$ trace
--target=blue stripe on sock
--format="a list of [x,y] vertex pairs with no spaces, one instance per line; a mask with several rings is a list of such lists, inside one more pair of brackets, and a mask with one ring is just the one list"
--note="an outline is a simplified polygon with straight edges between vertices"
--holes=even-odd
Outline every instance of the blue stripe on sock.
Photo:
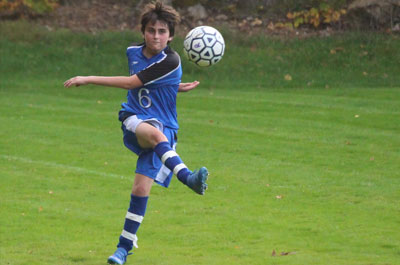
[[146,211],[148,199],[150,197],[142,197],[131,194],[131,197],[130,206],[128,210],[129,212],[142,216],[144,216]]
[[169,142],[160,142],[154,149],[154,151],[161,160],[161,157],[167,152],[173,150],[171,147]]
[[121,236],[119,238],[119,244],[117,246],[118,248],[121,247],[123,248],[128,252],[133,249],[133,243],[132,241],[125,238]]
[[140,223],[127,219],[125,219],[124,228],[124,230],[133,234],[137,234],[136,233],[140,225]]
[[171,171],[179,164],[183,163],[179,156],[173,156],[175,157],[171,157],[165,161],[165,166],[167,166]]
[[189,169],[185,168],[184,168],[178,172],[177,177],[182,183],[187,184],[187,180],[189,175],[191,174],[191,171]]
[[[183,163],[179,156],[175,156],[170,158],[165,161],[165,165],[172,171],[178,165],[182,163]],[[187,179],[188,175],[192,172],[187,169],[188,168],[183,168],[178,172],[177,177],[179,180],[185,184],[187,183]]]

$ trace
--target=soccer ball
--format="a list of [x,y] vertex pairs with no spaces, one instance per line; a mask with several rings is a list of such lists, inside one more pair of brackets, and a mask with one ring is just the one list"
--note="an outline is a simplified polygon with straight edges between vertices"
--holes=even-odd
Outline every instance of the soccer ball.
[[212,27],[208,26],[200,26],[191,30],[186,36],[184,42],[184,53],[189,60],[194,63],[202,67],[209,66],[213,65],[220,61],[224,53],[225,47],[225,43],[223,38],[219,31]]

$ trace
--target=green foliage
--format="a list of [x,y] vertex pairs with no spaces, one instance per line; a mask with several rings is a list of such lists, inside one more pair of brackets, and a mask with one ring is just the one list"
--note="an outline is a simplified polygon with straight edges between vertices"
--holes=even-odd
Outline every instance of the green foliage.
[[320,7],[324,5],[327,5],[335,9],[337,9],[342,8],[348,4],[352,0],[283,0],[279,1],[274,1],[275,6],[281,8],[282,8],[287,12],[292,11],[297,11],[314,8],[316,7]]
[[270,17],[281,17],[286,15],[287,13],[297,11],[308,10],[312,8],[318,8],[324,5],[326,5],[336,10],[344,7],[350,0],[282,0],[278,1],[260,0],[249,0],[245,1],[231,0],[223,0],[219,1],[211,0],[202,0],[198,1],[190,0],[173,0],[172,2],[175,7],[187,7],[199,3],[205,6],[206,8],[221,11],[235,16],[258,15],[264,15]]
[[291,23],[291,24],[295,29],[303,25],[313,26],[313,27],[317,28],[322,25],[332,25],[340,21],[342,15],[347,14],[345,9],[336,10],[326,4],[322,4],[319,8],[312,8],[308,10],[296,11],[287,13],[287,17]]
[[59,0],[0,0],[0,16],[20,18],[21,17],[32,17],[36,16],[43,15],[52,11],[59,5]]

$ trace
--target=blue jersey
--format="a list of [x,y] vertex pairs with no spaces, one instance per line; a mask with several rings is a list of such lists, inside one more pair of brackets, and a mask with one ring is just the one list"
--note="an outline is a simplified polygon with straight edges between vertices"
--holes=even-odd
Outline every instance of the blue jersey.
[[148,119],[155,118],[161,122],[165,126],[174,129],[179,129],[177,118],[176,105],[176,98],[179,85],[181,81],[182,72],[181,63],[179,55],[168,46],[158,54],[150,58],[145,57],[143,53],[144,44],[136,46],[131,46],[127,48],[127,53],[130,75],[136,74],[144,85],[141,87],[129,90],[127,96],[127,103],[122,103],[122,112],[140,116]]

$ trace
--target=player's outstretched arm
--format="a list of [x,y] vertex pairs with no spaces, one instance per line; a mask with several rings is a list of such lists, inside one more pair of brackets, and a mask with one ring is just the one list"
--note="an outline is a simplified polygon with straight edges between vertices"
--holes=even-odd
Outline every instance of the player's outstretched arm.
[[143,84],[136,74],[131,76],[109,76],[111,77],[105,76],[77,76],[70,79],[64,82],[64,87],[78,86],[83,85],[92,84],[96,85],[109,86],[121,88],[128,90],[143,86]]
[[178,92],[187,92],[193,89],[198,86],[200,82],[198,81],[193,81],[195,82],[187,83],[180,83],[178,90]]

